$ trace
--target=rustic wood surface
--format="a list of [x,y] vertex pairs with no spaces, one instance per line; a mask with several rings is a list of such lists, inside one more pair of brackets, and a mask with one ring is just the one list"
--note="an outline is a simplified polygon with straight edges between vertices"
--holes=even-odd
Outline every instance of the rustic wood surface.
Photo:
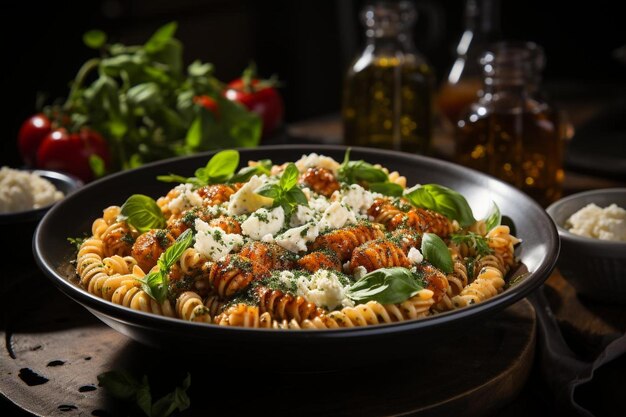
[[[97,374],[114,369],[127,369],[139,377],[146,374],[157,389],[172,390],[190,371],[192,378],[190,393],[192,407],[181,415],[204,415],[210,407],[212,415],[251,415],[263,410],[279,415],[350,415],[358,411],[358,415],[453,415],[476,416],[497,412],[517,397],[531,371],[535,348],[535,315],[530,302],[523,300],[483,322],[463,340],[451,339],[451,344],[416,353],[414,363],[397,363],[391,360],[383,366],[374,368],[363,366],[341,372],[298,374],[272,372],[270,364],[242,362],[245,368],[226,366],[211,358],[186,355],[182,352],[164,352],[143,346],[109,328],[77,304],[52,287],[38,271],[32,270],[3,288],[2,306],[4,319],[1,335],[5,341],[0,359],[0,392],[16,406],[4,405],[11,413],[20,409],[40,416],[67,415],[126,415],[130,409],[127,404],[111,400],[98,384]],[[245,401],[222,401],[234,395],[245,397]]]

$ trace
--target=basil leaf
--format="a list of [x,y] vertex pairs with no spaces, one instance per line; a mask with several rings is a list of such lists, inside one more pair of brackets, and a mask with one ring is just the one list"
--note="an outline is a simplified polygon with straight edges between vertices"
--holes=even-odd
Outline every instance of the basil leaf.
[[453,220],[457,220],[461,226],[466,227],[474,223],[476,220],[466,199],[459,193],[449,188],[436,184],[427,184],[418,188],[410,190],[404,195],[413,205],[438,212]]
[[88,161],[90,168],[94,174],[95,178],[99,178],[103,177],[106,173],[106,168],[104,160],[100,156],[93,154],[89,156]]
[[110,394],[116,398],[125,400],[134,397],[139,387],[138,381],[128,372],[124,370],[118,370],[114,371],[111,371],[99,374],[97,378],[100,386],[105,388]]
[[297,184],[299,173],[298,169],[294,163],[289,163],[283,172],[280,179],[279,184],[281,188],[285,191],[287,191],[291,189]]
[[484,220],[488,232],[492,229],[501,224],[502,216],[499,208],[494,200],[491,207],[490,213]]
[[100,49],[106,43],[107,39],[107,35],[103,32],[99,30],[90,30],[83,35],[83,41],[86,46],[93,49]]
[[159,259],[163,258],[163,263],[168,271],[180,257],[185,250],[190,246],[193,240],[193,234],[191,229],[187,229],[181,234],[171,246],[166,249]]
[[189,127],[187,131],[185,139],[185,143],[189,148],[194,149],[198,149],[202,142],[202,115],[198,115],[193,121]]
[[421,251],[425,259],[437,268],[446,273],[451,273],[453,270],[453,264],[451,256],[447,246],[440,237],[433,233],[425,233],[422,238]]
[[177,22],[170,22],[157,30],[146,43],[144,46],[145,51],[150,54],[152,54],[161,51],[173,37],[177,29]]
[[139,194],[134,194],[127,199],[121,208],[121,215],[125,217],[128,224],[132,226],[142,233],[150,230],[151,229],[160,229],[166,227],[166,221],[161,210],[154,200],[147,196]]
[[149,384],[147,376],[143,375],[142,382],[138,389],[136,393],[136,403],[144,413],[148,416],[153,416],[152,411],[152,398]]
[[195,174],[197,178],[205,180],[207,184],[214,184],[226,182],[233,174],[239,165],[239,153],[235,150],[225,150],[217,153],[212,157],[204,168],[199,168]]
[[258,175],[265,174],[269,176],[272,165],[272,161],[268,159],[264,159],[259,161],[257,165],[245,167],[243,168],[237,173],[230,178],[228,182],[231,183],[246,182],[254,175]]
[[97,376],[100,386],[104,387],[113,397],[124,400],[133,400],[146,416],[155,417],[167,417],[172,414],[175,410],[182,411],[190,407],[190,399],[186,391],[190,388],[191,378],[189,372],[182,382],[181,386],[177,387],[172,391],[153,403],[150,384],[146,375],[144,375],[140,383],[129,373],[124,370],[101,373]]
[[384,195],[396,197],[401,197],[403,193],[404,189],[403,187],[397,184],[390,182],[378,182],[369,184],[369,189],[370,191],[379,193]]
[[157,180],[164,182],[182,183],[186,183],[190,182],[194,179],[192,178],[185,177],[178,175],[174,174],[171,174],[167,175],[163,175],[157,176]]
[[371,183],[384,182],[388,181],[388,176],[382,169],[374,167],[373,165],[362,160],[356,161],[350,161],[349,158],[350,149],[347,149],[342,163],[338,171],[338,180],[350,183],[366,182]]
[[424,288],[424,283],[420,276],[403,267],[395,267],[391,268],[382,268],[371,272],[362,277],[361,279],[349,287],[347,294],[349,298],[358,303],[364,303],[370,301],[376,301],[382,304],[393,304],[402,302],[413,296]]
[[255,193],[275,200],[279,199],[282,195],[282,191],[281,187],[277,184],[266,184],[255,190]]
[[302,190],[298,187],[294,187],[285,193],[285,197],[291,202],[293,202],[297,204],[298,205],[308,206],[308,201],[306,196]]
[[151,413],[152,417],[167,417],[176,410],[183,411],[190,406],[190,400],[186,392],[190,385],[190,375],[188,372],[187,376],[183,382],[181,387],[176,387],[174,391],[159,399],[152,407]]
[[157,265],[159,266],[159,270],[150,273],[146,276],[138,280],[141,282],[142,288],[150,297],[160,303],[164,302],[167,297],[169,280],[168,275],[171,268],[180,257],[185,250],[190,246],[193,240],[193,234],[191,229],[187,229],[178,237],[174,243],[163,252],[157,261]]

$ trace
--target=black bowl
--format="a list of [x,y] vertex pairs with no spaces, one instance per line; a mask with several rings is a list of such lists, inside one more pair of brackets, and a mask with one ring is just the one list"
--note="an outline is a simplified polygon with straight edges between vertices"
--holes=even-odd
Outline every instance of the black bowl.
[[[516,282],[499,295],[480,304],[419,320],[358,328],[331,330],[306,330],[294,331],[224,327],[182,321],[132,310],[106,301],[87,292],[68,279],[73,272],[69,263],[75,256],[74,250],[67,242],[66,238],[80,236],[91,230],[91,223],[109,205],[119,205],[131,194],[142,193],[155,198],[164,194],[174,185],[157,181],[155,176],[170,173],[191,176],[196,168],[205,165],[211,153],[161,161],[130,171],[118,173],[89,184],[51,209],[41,222],[36,232],[33,248],[39,266],[58,288],[114,329],[138,341],[157,347],[174,349],[182,353],[200,352],[216,361],[244,365],[259,361],[273,369],[277,366],[298,371],[310,369],[333,369],[359,366],[393,358],[409,357],[419,360],[421,354],[441,343],[463,343],[456,337],[474,326],[481,326],[481,319],[498,312],[536,289],[550,274],[558,257],[559,241],[554,224],[542,208],[526,195],[504,183],[478,172],[438,160],[396,152],[353,147],[350,159],[363,159],[372,163],[379,163],[406,176],[409,184],[439,183],[459,191],[467,198],[477,217],[482,217],[495,200],[502,212],[514,220],[521,243],[516,253],[530,273],[520,274]],[[342,160],[346,148],[338,146],[293,146],[272,146],[240,150],[242,162],[269,158],[276,163],[297,160],[303,153],[317,152]]]
[[[9,268],[21,268],[25,265],[32,264],[32,246],[33,236],[37,226],[40,221],[51,207],[59,202],[41,208],[11,213],[4,213],[0,214],[0,231],[2,247],[11,249],[11,256],[12,262],[9,263]],[[49,181],[60,191],[67,196],[79,189],[84,183],[76,178],[57,171],[43,170],[25,170],[28,172],[32,172]]]

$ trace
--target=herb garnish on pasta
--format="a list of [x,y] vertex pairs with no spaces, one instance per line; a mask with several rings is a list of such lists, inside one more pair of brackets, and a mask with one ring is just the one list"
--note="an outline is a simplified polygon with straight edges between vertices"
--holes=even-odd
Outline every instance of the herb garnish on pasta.
[[191,321],[217,325],[283,329],[325,329],[384,324],[422,318],[479,303],[498,294],[504,288],[508,271],[516,265],[514,247],[519,243],[507,226],[500,224],[502,217],[496,204],[484,220],[476,220],[468,202],[460,193],[441,184],[414,185],[408,189],[405,176],[369,161],[351,160],[347,151],[342,163],[323,155],[310,153],[293,162],[251,161],[239,170],[239,152],[230,149],[216,154],[190,178],[172,173],[158,177],[162,181],[178,183],[166,194],[155,199],[136,193],[120,206],[104,207],[102,216],[94,220],[90,236],[81,243],[77,256],[76,273],[85,290],[121,306]]

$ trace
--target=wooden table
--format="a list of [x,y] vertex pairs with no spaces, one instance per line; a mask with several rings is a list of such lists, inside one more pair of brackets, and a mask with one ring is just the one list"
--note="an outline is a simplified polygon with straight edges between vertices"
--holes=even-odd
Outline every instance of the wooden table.
[[[386,369],[370,371],[366,369],[332,375],[288,375],[257,372],[233,374],[217,366],[195,366],[193,357],[182,363],[196,370],[194,374],[193,407],[182,415],[201,415],[214,409],[221,414],[244,414],[259,407],[273,411],[278,415],[349,415],[356,409],[362,415],[416,414],[424,415],[476,415],[481,410],[492,416],[557,415],[554,399],[542,380],[535,352],[535,314],[529,302],[523,301],[490,319],[479,338],[487,347],[478,351],[466,350],[470,358],[447,368],[410,368],[390,374]],[[18,270],[6,272],[0,287],[2,319],[0,329],[6,341],[1,364],[0,388],[15,405],[0,399],[0,415],[26,415],[24,404],[33,403],[29,409],[40,415],[88,415],[101,416],[128,411],[107,401],[95,378],[99,372],[119,367],[127,367],[159,377],[154,367],[163,362],[162,353],[142,346],[111,330],[54,289],[34,266],[31,259]],[[543,288],[567,342],[582,360],[592,360],[606,342],[626,331],[626,310],[621,306],[610,306],[578,298],[574,290],[557,270],[550,277]],[[626,357],[599,371],[593,382],[580,391],[581,401],[602,415],[626,415],[619,392],[626,390]],[[340,131],[337,116],[291,126],[288,131],[294,141],[336,143]],[[570,193],[587,189],[626,185],[618,181],[567,172],[564,192]],[[160,384],[171,390],[182,379],[181,368],[163,365],[163,374],[169,376]],[[323,395],[316,387],[328,387],[342,396],[312,400],[315,395]],[[432,384],[416,383],[412,378],[421,371],[434,376],[426,379]],[[241,402],[224,403],[234,392]],[[463,375],[452,375],[449,370],[463,367]],[[290,404],[290,409],[281,408],[280,397],[289,397],[282,404]],[[244,390],[254,380],[254,394]],[[439,146],[445,153],[446,146],[445,139]],[[513,347],[494,349],[512,342]],[[452,384],[437,381],[456,381]]]

